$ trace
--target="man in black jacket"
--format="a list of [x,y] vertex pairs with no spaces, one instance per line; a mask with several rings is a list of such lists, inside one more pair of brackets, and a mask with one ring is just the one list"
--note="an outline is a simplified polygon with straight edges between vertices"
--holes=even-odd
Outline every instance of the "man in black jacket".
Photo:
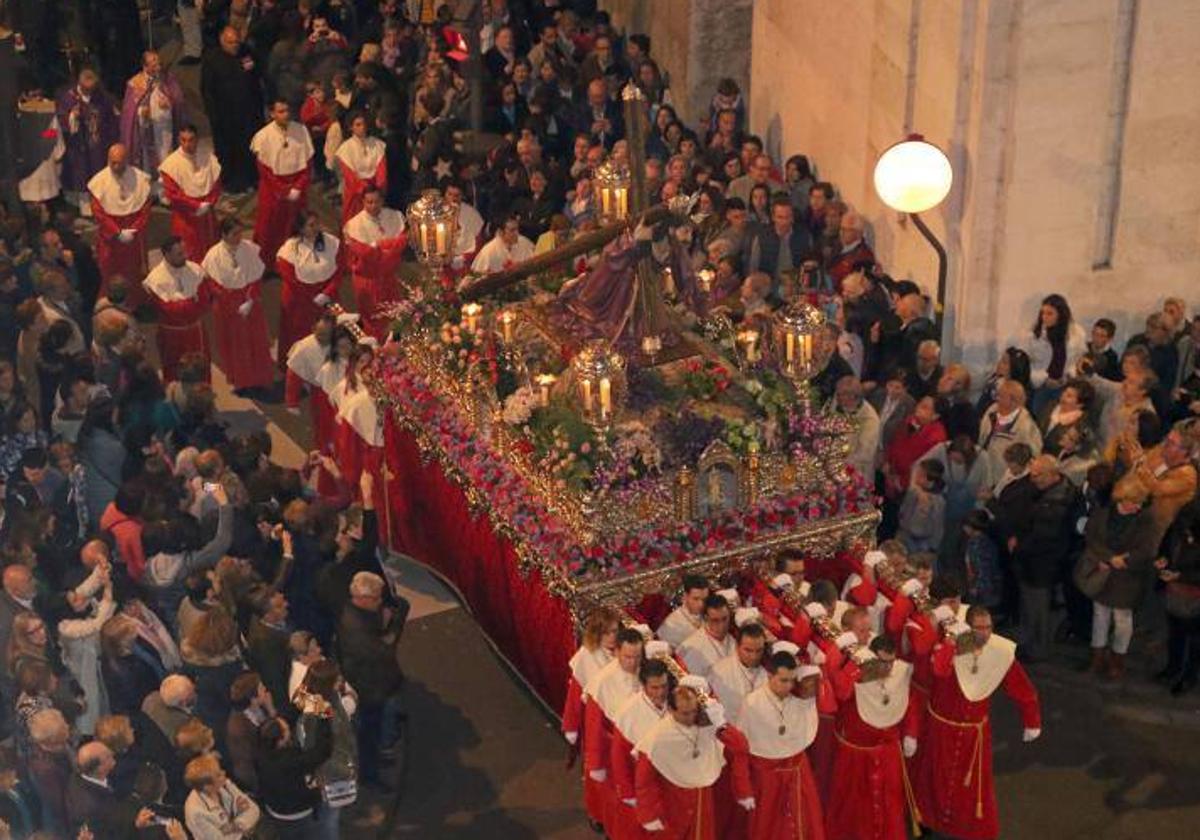
[[109,783],[108,778],[116,764],[114,756],[108,747],[96,740],[81,746],[78,752],[78,772],[69,779],[65,800],[70,828],[70,836],[75,837],[83,826],[87,826],[94,837],[123,837],[128,827],[124,825],[125,811],[118,796]]
[[1044,657],[1051,636],[1050,625],[1051,593],[1072,546],[1074,522],[1080,509],[1080,496],[1073,484],[1062,476],[1057,462],[1052,456],[1040,455],[1031,462],[1029,477],[1037,492],[1030,515],[1017,523],[1015,542],[1010,541],[1016,563],[1020,590],[1021,640],[1026,646],[1027,659],[1036,660]]
[[381,741],[387,739],[399,694],[404,678],[398,662],[397,646],[409,609],[409,603],[401,598],[396,608],[384,606],[384,578],[371,572],[357,572],[350,582],[350,601],[344,608],[338,624],[338,642],[341,668],[346,681],[357,690],[359,698],[358,742],[361,781],[386,789],[379,775]]

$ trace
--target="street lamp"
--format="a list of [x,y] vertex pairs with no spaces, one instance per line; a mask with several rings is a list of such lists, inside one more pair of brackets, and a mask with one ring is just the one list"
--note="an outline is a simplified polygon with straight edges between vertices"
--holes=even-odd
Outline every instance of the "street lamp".
[[907,138],[884,151],[877,162],[874,171],[874,184],[878,196],[888,207],[908,215],[918,230],[934,249],[938,257],[938,278],[935,308],[937,330],[940,338],[943,324],[947,261],[946,249],[921,218],[919,214],[935,207],[945,199],[952,186],[953,172],[949,159],[941,149],[925,140],[920,134],[910,134]]

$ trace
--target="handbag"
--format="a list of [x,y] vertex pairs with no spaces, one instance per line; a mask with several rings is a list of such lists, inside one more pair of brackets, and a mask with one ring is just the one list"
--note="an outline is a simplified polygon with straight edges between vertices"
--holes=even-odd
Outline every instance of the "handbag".
[[1085,551],[1076,563],[1072,573],[1073,582],[1080,592],[1090,599],[1095,599],[1103,590],[1112,571],[1111,567],[1101,563],[1097,555],[1093,552]]
[[1165,608],[1168,615],[1174,618],[1187,621],[1191,621],[1200,618],[1200,586],[1177,581],[1173,581],[1166,584],[1165,591]]
[[348,779],[337,781],[327,782],[322,787],[322,798],[325,804],[333,808],[341,808],[354,804],[357,799],[357,779]]

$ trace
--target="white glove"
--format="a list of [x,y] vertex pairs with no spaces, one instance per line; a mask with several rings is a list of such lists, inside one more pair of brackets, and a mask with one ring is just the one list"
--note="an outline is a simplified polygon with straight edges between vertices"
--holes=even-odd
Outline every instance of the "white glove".
[[737,804],[748,812],[754,810],[756,806],[756,802],[754,797],[747,797],[749,798],[738,800]]
[[451,267],[455,270],[460,270],[464,267],[465,263],[464,258],[460,255],[453,257],[451,263]]
[[[299,406],[290,406],[286,408],[287,413],[297,416],[301,415],[301,410]],[[577,738],[577,733],[569,733],[572,735]],[[568,740],[574,743],[574,739],[573,741],[569,736]]]
[[247,300],[238,307],[238,313],[244,317],[248,316],[252,309],[253,304],[253,300]]
[[910,578],[903,583],[900,589],[901,594],[911,597],[922,589],[922,585],[920,581],[915,578]]
[[902,745],[903,753],[904,757],[911,757],[916,753],[918,746],[917,739],[910,736],[906,736],[903,738]]
[[844,649],[857,642],[857,637],[855,633],[851,631],[845,631],[835,639],[835,644],[840,649]]
[[572,731],[564,733],[564,737],[569,744],[574,745],[577,743],[579,733],[576,731]]
[[936,623],[941,623],[955,619],[955,612],[947,605],[942,604],[935,608],[932,612],[932,616]]
[[810,619],[818,619],[827,616],[827,611],[822,604],[814,602],[805,606],[804,610]]
[[966,622],[960,621],[955,621],[947,626],[946,631],[953,636],[960,636],[971,631],[971,627]]
[[606,781],[607,775],[606,769],[601,768],[589,771],[589,777],[594,781],[598,783],[602,783]]
[[705,702],[704,711],[714,728],[719,729],[727,723],[727,719],[724,707],[719,701],[710,698]]
[[287,194],[287,200],[293,202],[298,201],[301,195],[300,190],[294,188],[289,190]]
[[647,832],[660,832],[665,830],[665,827],[661,820],[656,819],[651,822],[643,824],[643,829]]
[[863,563],[866,568],[875,568],[881,563],[887,559],[887,555],[883,552],[878,550],[872,550],[866,552]]
[[827,658],[821,649],[814,642],[809,642],[807,649],[808,656],[811,663],[818,666],[825,664]]
[[330,298],[326,294],[322,293],[315,296],[314,301],[318,306],[324,307],[330,303]]
[[1023,732],[1023,742],[1028,743],[1038,739],[1042,732],[1041,728],[1025,728]]
[[204,216],[208,214],[212,208],[212,204],[209,202],[203,202],[197,207],[196,214],[198,216]]
[[637,803],[636,798],[630,798],[628,799],[622,799],[622,803],[631,808],[635,808]]
[[136,235],[136,231],[133,229],[122,229],[119,233],[117,238],[120,242],[127,244],[133,241]]

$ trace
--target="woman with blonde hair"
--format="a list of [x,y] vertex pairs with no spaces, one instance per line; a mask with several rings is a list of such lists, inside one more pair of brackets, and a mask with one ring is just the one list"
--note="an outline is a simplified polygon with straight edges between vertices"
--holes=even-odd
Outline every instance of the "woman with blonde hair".
[[241,654],[237,624],[224,607],[213,607],[200,617],[182,642],[181,651],[184,661],[184,671],[195,683],[197,694],[195,714],[216,732],[222,733],[232,707],[228,687],[238,675],[247,669]]
[[562,716],[562,731],[567,741],[573,748],[582,743],[579,738],[583,720],[583,690],[595,674],[611,661],[615,653],[617,632],[620,627],[620,615],[614,608],[605,606],[592,611],[585,617],[580,647],[569,661],[570,673],[568,680],[567,697]]

